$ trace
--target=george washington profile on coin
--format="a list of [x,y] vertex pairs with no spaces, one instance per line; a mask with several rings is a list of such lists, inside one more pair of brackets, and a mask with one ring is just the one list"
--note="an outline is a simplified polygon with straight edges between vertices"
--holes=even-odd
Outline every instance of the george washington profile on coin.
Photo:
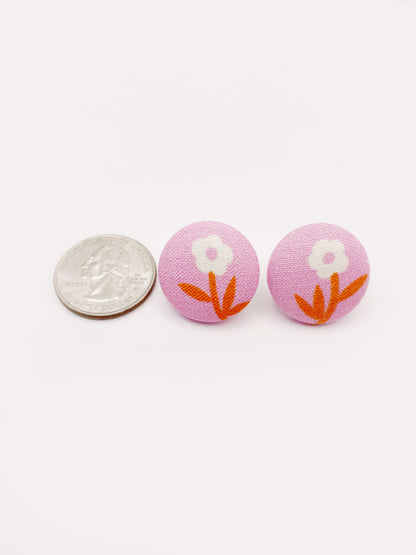
[[122,248],[109,245],[105,245],[100,247],[94,251],[82,267],[82,271],[81,275],[82,279],[88,282],[89,290],[84,294],[84,298],[96,301],[110,301],[120,299],[128,293],[128,289],[126,279],[129,274],[130,266],[129,254]]
[[143,245],[128,237],[116,235],[102,235],[85,239],[66,252],[59,262],[55,271],[54,282],[57,295],[66,307],[80,315],[95,318],[106,318],[123,314],[133,309],[147,297],[153,286],[156,274],[156,266],[152,255]]

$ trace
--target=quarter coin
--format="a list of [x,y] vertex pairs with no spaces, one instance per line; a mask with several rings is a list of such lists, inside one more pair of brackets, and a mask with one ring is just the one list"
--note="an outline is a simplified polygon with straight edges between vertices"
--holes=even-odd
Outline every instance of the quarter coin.
[[86,239],[72,247],[61,259],[56,268],[54,279],[55,289],[59,298],[68,309],[80,315],[95,318],[107,318],[121,315],[133,309],[147,297],[154,285],[156,274],[156,265],[151,253],[140,243],[128,237],[117,235],[101,235]]

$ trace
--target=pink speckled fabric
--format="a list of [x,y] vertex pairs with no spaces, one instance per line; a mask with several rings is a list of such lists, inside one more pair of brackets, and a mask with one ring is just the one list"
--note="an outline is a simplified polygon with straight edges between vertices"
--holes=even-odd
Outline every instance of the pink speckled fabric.
[[272,295],[279,307],[289,316],[298,321],[313,324],[321,324],[337,320],[352,310],[359,302],[367,289],[370,271],[368,258],[364,248],[355,236],[348,231],[336,225],[319,223],[302,226],[285,236],[272,253],[268,268],[268,284]]
[[253,297],[258,285],[259,277],[259,263],[255,252],[249,241],[236,229],[226,224],[210,221],[202,221],[187,226],[176,233],[167,243],[162,252],[159,263],[159,280],[163,291],[167,298],[180,313],[188,318],[202,322],[213,323],[228,319],[241,311]]

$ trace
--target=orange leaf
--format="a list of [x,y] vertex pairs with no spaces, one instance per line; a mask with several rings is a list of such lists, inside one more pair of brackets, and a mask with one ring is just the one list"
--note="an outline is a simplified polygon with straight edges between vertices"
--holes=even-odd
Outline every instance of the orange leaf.
[[199,301],[206,302],[211,302],[211,299],[209,295],[201,289],[191,284],[185,283],[180,283],[179,286],[186,294]]
[[227,316],[231,316],[236,314],[243,310],[249,303],[251,301],[247,301],[247,302],[240,303],[231,308],[227,313]]
[[303,298],[296,294],[295,295],[295,299],[300,309],[309,317],[316,320],[317,319],[314,308],[307,303]]
[[325,310],[325,301],[323,293],[321,288],[319,284],[315,287],[315,291],[313,299],[313,309],[315,314],[314,318],[319,319],[323,317]]
[[223,300],[223,304],[222,307],[224,312],[228,312],[228,311],[231,307],[234,300],[236,287],[236,277],[234,276],[230,281],[226,289]]
[[339,302],[343,301],[347,299],[356,293],[364,284],[368,276],[369,275],[364,275],[359,278],[353,282],[342,291],[338,298]]

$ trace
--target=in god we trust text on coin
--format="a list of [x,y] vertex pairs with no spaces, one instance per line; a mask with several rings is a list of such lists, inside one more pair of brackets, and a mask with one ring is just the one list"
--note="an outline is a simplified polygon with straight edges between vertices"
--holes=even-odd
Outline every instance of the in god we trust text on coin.
[[79,315],[98,318],[106,318],[121,315],[133,309],[145,299],[152,289],[156,275],[156,266],[153,258],[149,251],[137,241],[127,237],[116,235],[102,235],[86,239],[73,247],[64,255],[58,264],[55,273],[55,289],[59,298],[66,307]]

